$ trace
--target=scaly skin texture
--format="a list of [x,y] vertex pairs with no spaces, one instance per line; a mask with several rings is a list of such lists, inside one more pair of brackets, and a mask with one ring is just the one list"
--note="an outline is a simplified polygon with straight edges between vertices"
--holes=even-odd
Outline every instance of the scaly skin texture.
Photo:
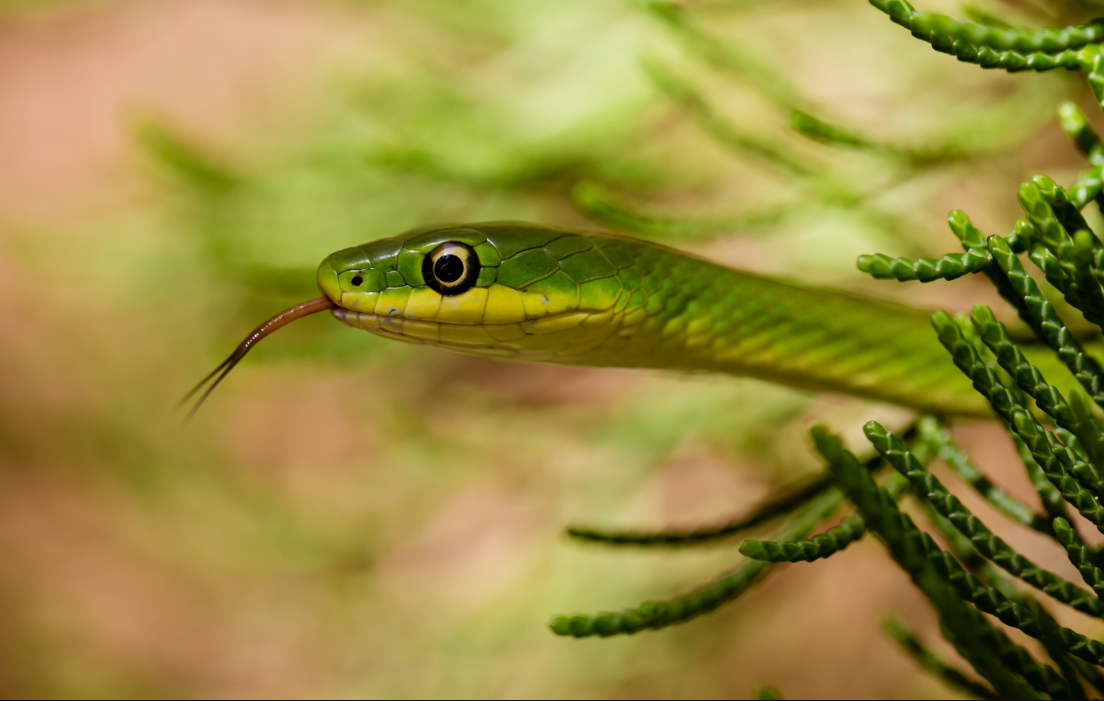
[[[760,378],[801,388],[851,394],[945,414],[989,416],[989,406],[954,365],[931,328],[927,312],[835,290],[807,287],[730,269],[663,246],[632,239],[517,222],[430,226],[333,253],[319,266],[319,287],[340,307],[332,312],[343,323],[390,338],[498,359],[578,365],[709,371]],[[478,258],[478,277],[470,290],[445,296],[426,285],[424,258],[445,242],[470,246]]]

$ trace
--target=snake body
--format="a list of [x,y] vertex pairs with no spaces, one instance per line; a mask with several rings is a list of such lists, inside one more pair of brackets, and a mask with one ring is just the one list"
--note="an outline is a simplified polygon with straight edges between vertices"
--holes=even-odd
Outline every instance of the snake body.
[[342,250],[327,257],[318,269],[318,285],[333,304],[332,314],[345,324],[393,339],[498,359],[577,365],[707,371],[754,377],[806,389],[851,394],[945,414],[986,416],[990,409],[957,370],[931,328],[927,312],[865,296],[797,284],[739,271],[661,245],[618,236],[582,232],[521,222],[492,222],[425,227]]

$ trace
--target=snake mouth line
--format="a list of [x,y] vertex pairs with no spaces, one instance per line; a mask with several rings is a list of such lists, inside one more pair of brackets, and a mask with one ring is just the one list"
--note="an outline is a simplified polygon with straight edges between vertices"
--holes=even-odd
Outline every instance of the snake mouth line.
[[[524,322],[501,324],[444,322],[410,318],[398,315],[383,315],[354,311],[339,307],[331,310],[332,315],[340,321],[352,327],[414,343],[443,343],[481,347],[509,337],[518,337],[535,334],[522,332]],[[512,334],[508,330],[517,330]]]
[[536,354],[546,354],[556,348],[563,348],[586,337],[605,336],[600,327],[609,327],[609,318],[596,323],[595,315],[586,312],[570,311],[512,323],[459,323],[413,319],[398,315],[381,315],[336,308],[330,310],[334,317],[347,325],[389,338],[413,343],[446,346],[458,351],[506,358]]

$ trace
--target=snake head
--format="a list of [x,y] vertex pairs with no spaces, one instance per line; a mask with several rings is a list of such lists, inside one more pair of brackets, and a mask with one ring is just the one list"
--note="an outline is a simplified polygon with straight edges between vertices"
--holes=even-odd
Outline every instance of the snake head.
[[[634,256],[615,237],[587,235],[556,228],[516,222],[494,222],[481,224],[429,226],[339,251],[323,260],[316,279],[325,296],[299,304],[274,316],[249,334],[232,354],[193,389],[181,403],[199,394],[188,415],[189,419],[224,378],[257,342],[293,320],[328,309],[343,323],[393,339],[442,347],[465,353],[491,357],[585,364],[596,360],[586,355],[614,337],[627,341],[627,320],[643,318],[642,277],[632,265]],[[624,313],[631,301],[635,311]]]
[[318,285],[335,306],[331,313],[344,323],[385,337],[482,356],[552,361],[560,354],[588,348],[609,337],[618,301],[628,302],[627,284],[640,282],[636,272],[624,272],[632,263],[607,244],[617,239],[518,222],[487,223],[425,227],[336,252],[323,261],[318,270]]

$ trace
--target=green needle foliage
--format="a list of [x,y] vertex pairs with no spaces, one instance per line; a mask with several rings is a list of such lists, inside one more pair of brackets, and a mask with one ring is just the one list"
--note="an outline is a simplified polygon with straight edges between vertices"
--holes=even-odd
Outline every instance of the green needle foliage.
[[[1051,668],[1037,663],[1014,650],[1023,650],[1000,635],[980,614],[963,601],[958,587],[952,588],[957,581],[984,593],[987,588],[958,567],[954,581],[948,576],[953,570],[947,555],[895,503],[891,496],[879,487],[851,454],[843,448],[839,440],[820,427],[813,427],[812,436],[818,450],[827,462],[829,470],[849,499],[866,519],[870,527],[885,543],[895,561],[903,568],[934,606],[947,630],[946,635],[959,652],[972,664],[975,670],[990,682],[1001,697],[1016,698],[1038,698],[1028,685],[1050,694],[1065,695],[1070,690]],[[1026,683],[1003,664],[1003,658],[1021,663]],[[976,603],[986,601],[983,596],[965,598]],[[994,599],[1000,596],[993,590],[988,591]]]
[[[936,280],[951,280],[970,274],[985,272],[992,277],[993,259],[986,245],[984,237],[964,212],[956,210],[949,214],[947,223],[967,253],[949,253],[938,259],[922,258],[914,260],[905,258],[892,258],[884,254],[861,255],[856,262],[859,270],[877,279],[894,279],[900,281],[911,281],[930,282]],[[1006,240],[1013,251],[1020,252],[1030,238],[1030,223],[1019,222],[1016,231]],[[1013,295],[1010,291],[1001,290],[1006,298]]]
[[1073,528],[1065,519],[1058,518],[1054,520],[1055,539],[1065,548],[1070,561],[1079,571],[1086,584],[1093,588],[1098,597],[1104,597],[1104,573],[1094,562],[1099,559],[1094,552],[1087,547]]
[[[1104,324],[1104,246],[1081,211],[1090,204],[1102,204],[1104,145],[1078,107],[1066,103],[1058,109],[1058,121],[1089,164],[1067,189],[1042,174],[1021,185],[1017,198],[1025,214],[1008,236],[985,236],[962,211],[951,212],[947,222],[964,249],[938,257],[904,258],[881,254],[860,256],[858,269],[877,279],[930,282],[983,273],[1008,303],[1008,311],[978,306],[967,316],[938,311],[932,315],[933,330],[953,362],[987,400],[1004,427],[1042,504],[1041,512],[1015,498],[985,475],[953,440],[945,421],[923,416],[902,439],[874,421],[863,429],[878,455],[864,466],[828,431],[814,427],[811,437],[826,466],[825,475],[803,488],[768,499],[753,513],[716,528],[648,533],[571,529],[574,538],[617,545],[689,545],[716,541],[788,516],[771,539],[745,538],[738,551],[751,561],[685,596],[608,613],[554,617],[550,625],[555,633],[577,637],[625,634],[685,622],[733,601],[780,563],[811,562],[834,556],[871,532],[932,605],[945,638],[984,683],[933,653],[901,623],[887,622],[885,631],[921,666],[953,690],[972,698],[1084,698],[1104,692],[1104,643],[1060,624],[1032,590],[1095,619],[1104,618],[1104,553],[1086,544],[1078,530],[1091,526],[1104,534],[1104,368],[1085,346],[1098,344]],[[1104,20],[1055,29],[1023,29],[982,12],[972,12],[974,23],[917,10],[903,0],[871,0],[871,4],[924,42],[967,63],[1010,71],[1079,70],[1104,105]],[[804,193],[823,202],[862,202],[861,192],[823,184],[826,171],[734,127],[709,106],[704,96],[664,70],[652,70],[655,82],[717,141],[804,181]],[[937,459],[1013,525],[1040,533],[1063,549],[1085,587],[1036,564],[975,515],[936,474]],[[904,161],[938,161],[936,152],[901,148],[825,122],[791,106],[803,101],[788,85],[773,92],[760,85],[789,114],[794,130],[826,145]],[[591,184],[575,192],[580,208],[601,220],[641,233],[686,235],[718,233],[741,223],[740,218],[710,222],[647,216],[614,201],[601,187]],[[687,9],[661,2],[642,3],[700,56],[762,84],[765,73],[700,28]],[[1025,266],[1028,260],[1088,326],[1075,334]],[[902,497],[910,493],[920,500],[951,550],[945,550],[902,508]],[[1036,639],[1050,661],[1040,659],[1006,635],[1003,624]],[[811,536],[816,526],[848,502],[855,508],[836,525]],[[1035,338],[1028,344],[1005,324],[1015,314]],[[775,690],[762,686],[756,698],[779,698]],[[884,464],[898,472],[877,482]]]
[[1089,592],[1036,565],[1017,553],[982,522],[904,447],[898,439],[876,422],[870,422],[863,428],[867,438],[900,474],[908,479],[916,493],[926,500],[965,537],[972,543],[979,553],[1010,573],[1061,602],[1095,617],[1104,616],[1104,605]]
[[[792,110],[790,117],[790,127],[807,137],[823,143],[852,149],[903,161],[911,167],[918,168],[977,156],[988,150],[983,146],[967,144],[953,138],[944,138],[943,142],[917,146],[909,146],[878,142],[849,129],[827,122],[800,110]],[[992,149],[998,149],[1002,144],[1000,139],[993,139]],[[982,141],[975,136],[972,141]]]
[[859,269],[877,279],[894,279],[900,281],[913,281],[928,282],[939,279],[951,280],[970,274],[981,272],[987,268],[992,261],[987,253],[979,249],[968,249],[967,253],[953,253],[945,255],[938,259],[924,258],[913,260],[902,258],[891,258],[883,254],[864,255],[859,258],[858,265]]
[[572,199],[578,209],[592,219],[610,228],[658,240],[677,238],[682,240],[699,237],[704,238],[737,232],[746,233],[766,229],[813,213],[816,209],[804,204],[789,202],[731,216],[685,218],[668,214],[646,212],[617,198],[605,187],[597,183],[583,181],[572,190]]
[[791,106],[804,101],[797,89],[790,83],[786,76],[774,70],[752,53],[742,50],[738,45],[708,33],[682,6],[661,0],[638,0],[638,5],[664,25],[679,42],[706,62],[727,74],[750,83],[771,100],[783,106]]
[[[549,622],[549,626],[556,634],[578,637],[621,635],[662,628],[692,620],[738,598],[761,580],[770,571],[771,563],[752,561],[691,592],[667,601],[647,601],[638,606],[614,612],[557,616]],[[781,532],[781,539],[802,539],[819,523],[840,507],[843,499],[834,489],[809,503]]]
[[896,619],[890,618],[883,623],[883,629],[898,645],[924,669],[944,682],[947,686],[973,698],[984,699],[994,699],[998,697],[993,689],[969,678],[966,674],[946,662],[926,647],[904,623]]
[[709,103],[698,89],[657,61],[649,60],[644,63],[645,71],[659,90],[686,113],[694,122],[721,144],[735,153],[748,156],[770,167],[800,178],[809,178],[815,174],[815,170],[786,148],[761,135],[748,132],[721,114]]
[[1014,498],[986,477],[971,461],[967,453],[954,443],[948,430],[932,417],[925,417],[919,424],[920,437],[936,450],[936,456],[960,478],[1000,512],[1015,522],[1047,534],[1051,534],[1052,528],[1049,518],[1034,512],[1031,508]]
[[809,499],[826,491],[832,485],[826,477],[821,477],[792,492],[774,496],[758,506],[749,514],[720,525],[686,530],[671,530],[656,532],[620,531],[607,531],[581,527],[569,527],[566,532],[569,537],[579,540],[615,546],[674,547],[703,544],[726,539],[793,512],[797,508],[806,504]]
[[1074,49],[1093,45],[1102,40],[1100,25],[1094,24],[1071,27],[1058,30],[1033,30],[1010,28],[997,28],[960,22],[940,14],[917,12],[906,0],[871,0],[871,4],[888,15],[896,23],[909,29],[914,36],[930,44],[935,50],[956,56],[960,61],[975,63],[984,68],[1002,69],[1012,72],[1031,70],[1042,71],[1063,68],[1074,70],[1080,68],[1084,57]]

